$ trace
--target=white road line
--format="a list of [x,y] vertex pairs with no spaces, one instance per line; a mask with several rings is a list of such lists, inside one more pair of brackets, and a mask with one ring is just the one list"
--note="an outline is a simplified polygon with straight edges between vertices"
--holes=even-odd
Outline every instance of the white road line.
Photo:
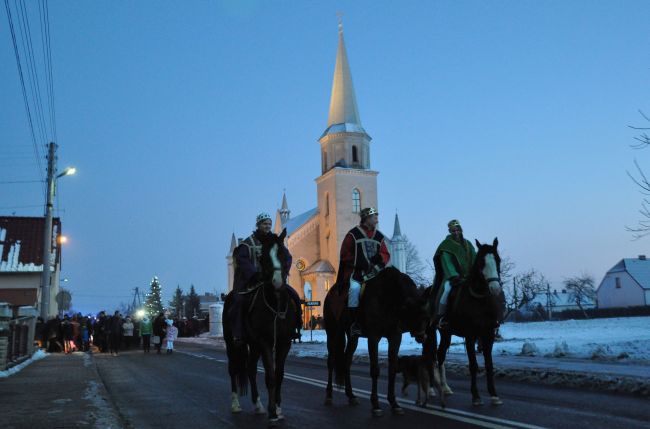
[[[401,403],[402,408],[423,413],[472,424],[483,427],[493,429],[511,428],[526,429],[544,429],[543,427],[505,419],[498,418],[451,408],[444,409],[439,406],[429,404],[427,408],[420,407],[406,403]],[[324,388],[328,385],[325,381],[285,372],[285,378],[296,382],[298,382]],[[194,357],[215,361],[221,363],[227,363],[227,360],[217,358],[202,354],[180,351],[179,353]],[[354,388],[353,391],[360,396],[366,399],[370,398],[371,392],[363,389]],[[379,401],[388,405],[388,400],[384,398],[380,397]],[[343,392],[343,390],[335,387],[334,390],[338,392]],[[263,367],[257,367],[260,372],[264,371]]]

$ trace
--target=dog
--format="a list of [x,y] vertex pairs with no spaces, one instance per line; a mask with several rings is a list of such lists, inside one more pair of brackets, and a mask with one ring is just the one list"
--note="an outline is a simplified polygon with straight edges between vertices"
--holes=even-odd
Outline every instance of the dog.
[[431,373],[430,369],[431,365],[427,363],[426,359],[420,355],[398,356],[398,367],[397,372],[403,375],[402,395],[407,396],[406,390],[409,384],[416,384],[418,388],[418,393],[416,403],[417,406],[425,407],[429,398],[431,383]]

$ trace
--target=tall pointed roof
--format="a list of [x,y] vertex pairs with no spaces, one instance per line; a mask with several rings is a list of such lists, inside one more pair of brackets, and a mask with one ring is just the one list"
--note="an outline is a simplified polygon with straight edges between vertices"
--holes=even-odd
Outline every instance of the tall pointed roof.
[[237,246],[237,242],[234,232],[231,237],[230,254],[234,251]]
[[284,191],[283,194],[281,209],[279,210],[284,211],[288,211],[288,206],[286,198],[286,194]]
[[397,212],[395,216],[394,228],[393,237],[400,237],[401,235],[401,230],[399,220]]
[[339,40],[335,67],[332,88],[328,119],[327,128],[323,135],[338,132],[359,132],[365,134],[365,130],[362,128],[355,95],[350,68],[345,47],[342,23],[339,23]]

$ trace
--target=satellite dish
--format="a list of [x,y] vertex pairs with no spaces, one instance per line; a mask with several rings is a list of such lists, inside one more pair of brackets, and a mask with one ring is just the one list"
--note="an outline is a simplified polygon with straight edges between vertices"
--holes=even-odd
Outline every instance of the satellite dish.
[[71,294],[67,291],[63,290],[59,292],[58,292],[55,298],[58,305],[60,309],[66,310],[70,308],[70,305],[72,298]]

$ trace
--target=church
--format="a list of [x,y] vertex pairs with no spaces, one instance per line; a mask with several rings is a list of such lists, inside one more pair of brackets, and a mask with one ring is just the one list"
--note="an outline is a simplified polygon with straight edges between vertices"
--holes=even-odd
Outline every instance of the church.
[[[283,228],[287,228],[287,246],[293,258],[293,266],[289,275],[288,282],[304,300],[324,302],[325,295],[336,279],[341,244],[349,230],[360,222],[359,214],[362,208],[374,206],[379,209],[380,221],[387,218],[378,207],[377,172],[371,169],[370,156],[371,138],[362,126],[360,118],[344,41],[342,27],[339,23],[339,37],[327,126],[319,139],[321,160],[321,175],[315,179],[317,186],[317,207],[292,217],[285,193],[282,197],[281,208],[277,211],[273,230],[279,234]],[[391,255],[390,264],[405,272],[406,264],[406,241],[400,230],[399,220],[396,214],[392,239],[386,239]],[[228,272],[228,290],[232,290],[234,273],[232,253],[242,239],[236,239],[233,233],[227,258]],[[322,314],[322,307],[313,308],[313,315]]]

